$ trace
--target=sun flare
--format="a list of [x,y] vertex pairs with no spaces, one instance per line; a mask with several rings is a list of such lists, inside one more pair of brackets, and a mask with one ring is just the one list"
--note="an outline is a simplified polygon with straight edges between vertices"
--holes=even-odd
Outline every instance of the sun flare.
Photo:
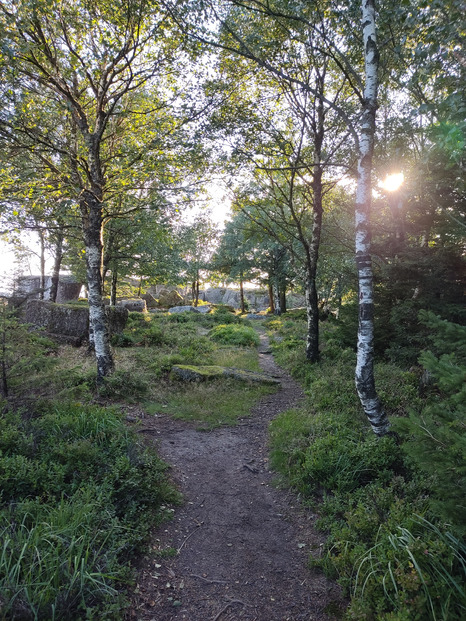
[[399,189],[402,184],[404,180],[404,175],[401,171],[401,173],[396,173],[387,175],[383,182],[380,184],[383,189],[390,192],[393,192]]

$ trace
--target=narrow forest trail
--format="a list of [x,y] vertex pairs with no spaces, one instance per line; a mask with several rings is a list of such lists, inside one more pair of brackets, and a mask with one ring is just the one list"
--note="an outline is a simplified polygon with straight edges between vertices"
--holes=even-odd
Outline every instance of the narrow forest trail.
[[262,370],[281,379],[281,389],[275,394],[267,395],[254,407],[251,417],[240,420],[238,426],[199,432],[190,424],[160,416],[144,423],[145,431],[153,440],[161,457],[172,466],[174,478],[186,501],[175,513],[173,521],[164,524],[155,536],[154,547],[172,547],[179,552],[170,558],[146,557],[140,569],[137,591],[129,618],[144,621],[275,621],[326,620],[335,618],[323,612],[329,604],[336,604],[341,598],[338,586],[307,566],[310,547],[318,547],[323,539],[313,529],[314,515],[301,509],[295,495],[272,485],[274,476],[268,469],[267,429],[269,421],[280,412],[296,405],[304,394],[293,379],[274,363],[263,328],[257,325],[262,342],[259,348],[260,363]]

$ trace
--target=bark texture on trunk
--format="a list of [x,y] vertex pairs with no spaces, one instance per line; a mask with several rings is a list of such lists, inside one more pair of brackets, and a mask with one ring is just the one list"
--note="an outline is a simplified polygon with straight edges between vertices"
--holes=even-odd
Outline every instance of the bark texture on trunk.
[[113,371],[114,365],[111,349],[106,315],[102,292],[102,254],[103,250],[102,237],[102,216],[100,203],[94,194],[89,191],[83,192],[81,209],[84,214],[83,223],[85,247],[89,305],[90,343],[94,350],[97,364],[97,382],[102,383],[103,379]]
[[359,289],[359,305],[357,359],[355,378],[358,395],[365,413],[376,435],[385,435],[389,429],[389,421],[376,392],[374,373],[374,326],[373,277],[371,255],[371,231],[370,224],[372,159],[375,131],[375,122],[377,106],[378,74],[379,56],[377,46],[374,0],[362,0],[362,19],[365,59],[365,80],[364,103],[359,141],[359,153],[355,216],[356,240],[355,244]]
[[307,250],[307,257],[305,291],[307,318],[306,359],[313,363],[318,362],[320,358],[319,345],[319,315],[318,296],[316,284],[317,269],[322,228],[322,215],[323,211],[322,202],[322,168],[320,164],[320,159],[323,134],[323,117],[322,120],[322,134],[316,133],[316,143],[314,155],[316,162],[313,172],[313,206],[312,235]]
[[305,288],[305,297],[307,321],[306,354],[306,359],[310,362],[314,363],[319,361],[319,318],[318,299],[315,280],[315,273],[313,276],[312,271],[307,270]]

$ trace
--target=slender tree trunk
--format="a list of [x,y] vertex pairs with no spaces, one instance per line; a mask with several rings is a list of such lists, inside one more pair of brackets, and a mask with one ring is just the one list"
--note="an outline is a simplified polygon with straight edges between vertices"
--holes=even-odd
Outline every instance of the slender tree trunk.
[[356,386],[362,406],[375,434],[379,436],[387,434],[389,428],[389,421],[376,392],[374,374],[374,333],[373,318],[374,314],[373,291],[373,277],[371,255],[371,232],[370,223],[372,158],[374,142],[377,101],[379,56],[377,47],[374,0],[362,0],[362,20],[365,56],[365,83],[364,102],[360,133],[358,171],[355,212],[356,244],[356,259],[359,287],[359,306],[357,360],[355,376]]
[[1,329],[1,343],[2,341],[1,349],[2,353],[1,358],[1,388],[0,392],[6,399],[8,396],[8,389],[7,366],[7,345],[6,341],[7,335],[7,308],[4,304],[1,313],[2,324]]
[[312,265],[308,265],[306,270],[305,297],[307,321],[306,354],[306,359],[312,363],[318,362],[320,357],[319,350],[319,318],[318,299],[315,278],[315,271]]
[[59,277],[61,265],[63,257],[63,247],[64,235],[60,230],[57,235],[54,252],[54,262],[51,282],[50,297],[50,301],[55,303],[57,299],[59,281]]
[[282,314],[286,313],[287,309],[286,302],[286,283],[283,281],[281,281],[280,286],[279,293],[280,309],[280,313]]
[[200,286],[199,279],[199,272],[197,272],[196,275],[196,279],[194,285],[193,283],[194,289],[194,307],[198,307],[199,297],[199,290]]
[[117,269],[115,265],[113,265],[112,274],[111,286],[110,303],[111,306],[116,306],[117,300],[117,288],[118,274]]
[[278,281],[278,276],[274,276],[273,283],[272,287],[273,287],[274,310],[274,315],[279,315],[281,314],[280,305],[279,290]]
[[241,273],[240,278],[240,301],[241,313],[244,314],[245,312],[244,290],[243,283],[243,276]]
[[102,221],[101,204],[97,197],[90,190],[85,190],[82,195],[81,211],[84,215],[83,222],[84,239],[85,243],[89,307],[90,343],[95,352],[97,367],[97,382],[102,383],[103,379],[113,371],[114,365],[110,344],[107,320],[102,293],[102,253],[103,249],[102,238]]
[[270,312],[271,314],[275,314],[275,306],[274,302],[273,289],[270,278],[269,277],[268,288],[269,302]]
[[42,228],[39,228],[38,231],[40,243],[40,286],[39,299],[42,300],[44,299],[45,287],[45,243],[44,232]]
[[308,256],[305,276],[306,280],[305,285],[305,294],[307,319],[306,359],[310,362],[314,363],[319,361],[320,357],[319,348],[319,314],[318,297],[316,283],[316,279],[322,224],[322,171],[320,167],[318,171],[314,171],[314,177],[313,184],[314,188],[312,236],[308,248]]

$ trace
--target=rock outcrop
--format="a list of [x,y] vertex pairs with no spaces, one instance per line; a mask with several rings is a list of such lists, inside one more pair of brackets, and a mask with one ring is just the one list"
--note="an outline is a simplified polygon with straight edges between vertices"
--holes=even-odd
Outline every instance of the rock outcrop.
[[172,367],[170,375],[172,379],[187,382],[198,382],[223,378],[231,378],[240,381],[258,383],[269,385],[280,385],[280,380],[269,375],[234,368],[215,366],[176,365]]
[[211,309],[211,307],[207,305],[196,307],[185,305],[181,306],[177,306],[169,308],[169,313],[173,313],[192,312],[204,314],[209,313]]
[[[89,310],[87,305],[55,304],[51,302],[39,300],[30,300],[26,305],[24,316],[24,321],[36,327],[43,328],[46,334],[59,342],[80,346],[88,338],[89,330]],[[125,308],[108,306],[106,310],[111,335],[122,331],[127,324],[128,312]]]
[[[39,299],[41,290],[41,280],[40,276],[21,276],[17,279],[13,297],[18,298],[26,298],[30,300]],[[57,303],[62,303],[70,301],[78,300],[83,284],[77,281],[73,276],[64,275],[60,276],[57,295]],[[43,292],[44,300],[48,300],[50,296],[50,290],[52,282],[51,276],[45,276],[45,286]]]
[[140,298],[136,298],[134,299],[126,299],[117,301],[117,306],[122,307],[128,310],[128,312],[147,312],[147,305],[145,300]]
[[158,300],[159,306],[165,308],[169,308],[179,306],[183,304],[185,300],[175,289],[170,291],[163,291],[160,296]]

